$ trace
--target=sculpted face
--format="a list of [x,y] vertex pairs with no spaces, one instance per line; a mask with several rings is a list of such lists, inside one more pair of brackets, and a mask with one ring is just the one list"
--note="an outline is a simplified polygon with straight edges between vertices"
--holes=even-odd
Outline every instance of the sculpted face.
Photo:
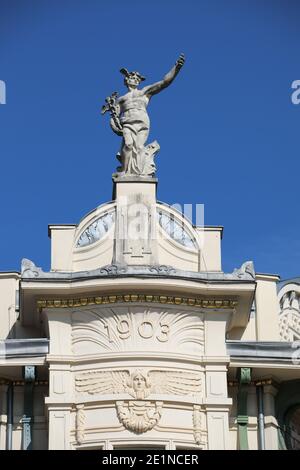
[[131,72],[125,79],[125,83],[127,87],[136,88],[137,88],[141,81],[140,77],[139,76],[136,72]]
[[134,376],[133,381],[133,388],[135,391],[144,390],[146,387],[146,381],[144,377],[140,374],[138,374]]

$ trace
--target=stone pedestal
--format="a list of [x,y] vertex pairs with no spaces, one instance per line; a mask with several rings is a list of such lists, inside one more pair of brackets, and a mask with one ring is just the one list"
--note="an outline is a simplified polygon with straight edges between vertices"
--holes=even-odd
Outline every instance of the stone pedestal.
[[114,263],[118,264],[139,265],[153,265],[158,264],[157,248],[156,207],[156,193],[157,179],[152,178],[128,177],[124,177],[114,178],[114,190],[113,195],[116,201],[116,226],[114,256]]

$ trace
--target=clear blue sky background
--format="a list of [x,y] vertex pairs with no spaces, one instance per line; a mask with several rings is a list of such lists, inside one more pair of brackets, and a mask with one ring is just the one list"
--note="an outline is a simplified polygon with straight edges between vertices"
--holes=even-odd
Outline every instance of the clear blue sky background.
[[300,78],[300,1],[231,0],[113,0],[0,0],[0,78],[7,84],[7,105],[0,105],[0,147],[1,169],[0,201],[1,215],[0,238],[0,270],[19,270],[22,256],[30,259],[47,271],[50,264],[50,242],[47,236],[47,224],[52,223],[75,223],[98,204],[110,200],[112,191],[111,176],[116,166],[115,155],[121,142],[109,129],[108,118],[100,116],[100,108],[106,96],[115,90],[125,92],[119,69],[123,67],[139,71],[147,77],[147,84],[162,78],[182,51],[187,55],[186,65],[171,87],[152,99],[149,109],[152,124],[150,138],[159,140],[161,150],[157,158],[159,182],[158,198],[169,203],[205,203],[205,224],[224,225],[223,254],[223,270],[230,271],[247,259],[253,259],[257,272],[278,273],[284,278],[300,275],[299,152],[300,107],[291,103],[291,82]]

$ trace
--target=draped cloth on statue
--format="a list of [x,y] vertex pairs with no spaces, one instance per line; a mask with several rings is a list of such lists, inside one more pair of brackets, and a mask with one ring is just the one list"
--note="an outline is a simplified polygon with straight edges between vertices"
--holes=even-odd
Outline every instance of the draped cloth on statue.
[[[150,123],[148,115],[146,111],[141,109],[130,109],[122,114],[121,121],[122,127],[123,129],[124,140],[122,144],[121,154],[127,152],[127,171],[129,174],[138,175],[144,174],[144,162],[142,157],[144,146],[148,136],[150,127]],[[124,148],[124,147],[128,141],[132,143],[130,150]]]

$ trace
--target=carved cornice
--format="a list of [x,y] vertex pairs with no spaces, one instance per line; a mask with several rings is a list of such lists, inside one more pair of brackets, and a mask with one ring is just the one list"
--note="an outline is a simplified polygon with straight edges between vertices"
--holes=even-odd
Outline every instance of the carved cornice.
[[66,308],[83,307],[93,305],[101,305],[121,303],[155,303],[182,306],[188,306],[205,309],[235,309],[238,303],[236,300],[230,299],[216,299],[194,298],[174,296],[140,294],[125,294],[123,295],[117,295],[99,296],[85,297],[66,299],[41,299],[37,300],[37,307],[41,310],[44,308]]
[[59,282],[120,277],[134,277],[138,276],[148,278],[170,278],[188,280],[192,280],[198,282],[237,282],[255,282],[255,273],[252,261],[245,262],[240,268],[236,269],[231,273],[215,272],[199,272],[180,270],[168,265],[141,265],[135,266],[131,265],[113,264],[102,267],[94,270],[75,272],[55,272],[57,271],[44,272],[41,268],[36,266],[31,260],[23,259],[21,266],[21,277],[23,281],[30,280]]

